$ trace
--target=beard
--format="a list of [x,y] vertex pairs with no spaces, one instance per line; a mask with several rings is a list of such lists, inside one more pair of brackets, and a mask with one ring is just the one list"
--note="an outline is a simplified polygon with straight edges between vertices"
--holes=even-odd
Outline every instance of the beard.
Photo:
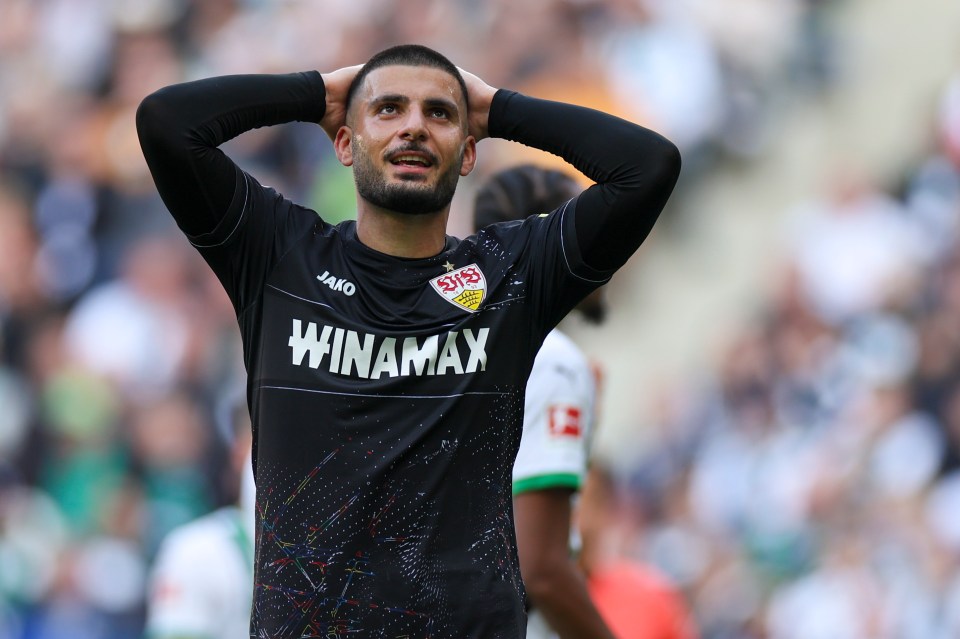
[[[358,193],[364,199],[378,207],[394,212],[406,215],[425,215],[435,213],[447,207],[452,201],[458,181],[463,158],[462,153],[456,162],[440,175],[435,186],[423,183],[419,175],[398,183],[388,183],[384,172],[377,169],[364,149],[357,145],[354,149],[354,178]],[[423,151],[415,147],[409,146],[400,150],[404,151]]]

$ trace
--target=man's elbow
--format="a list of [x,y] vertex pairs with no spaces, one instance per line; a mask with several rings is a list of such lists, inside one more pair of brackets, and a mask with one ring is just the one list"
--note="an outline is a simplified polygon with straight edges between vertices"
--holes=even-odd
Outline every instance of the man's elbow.
[[673,143],[665,138],[661,138],[658,150],[661,159],[657,163],[657,177],[659,182],[670,185],[670,189],[677,182],[682,168],[682,158],[679,148]]
[[560,593],[564,590],[564,582],[570,577],[570,573],[574,570],[573,565],[566,556],[561,560],[551,559],[545,557],[537,561],[528,563],[521,568],[525,589],[531,600],[537,605],[548,605]]
[[170,133],[171,120],[170,116],[171,110],[164,88],[147,95],[140,103],[137,109],[135,119],[137,131],[141,141],[155,137],[162,138]]
[[624,166],[624,172],[619,182],[623,197],[632,201],[640,208],[648,210],[659,201],[660,205],[654,207],[659,211],[673,190],[680,176],[682,161],[680,150],[673,142],[657,134],[645,138],[642,144],[638,141],[636,147],[636,151],[628,164]]
[[141,133],[148,127],[150,123],[156,120],[162,111],[162,99],[158,97],[158,92],[154,92],[145,97],[140,103],[136,112],[136,126],[139,133]]

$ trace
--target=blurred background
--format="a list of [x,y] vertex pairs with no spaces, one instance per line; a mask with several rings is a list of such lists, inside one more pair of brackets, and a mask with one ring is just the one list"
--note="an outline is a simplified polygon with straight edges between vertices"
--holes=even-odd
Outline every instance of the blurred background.
[[[134,111],[144,95],[166,84],[217,74],[339,68],[401,41],[428,44],[494,85],[607,110],[658,130],[677,143],[685,158],[682,178],[653,235],[608,287],[611,313],[604,327],[564,324],[604,371],[597,458],[616,470],[621,551],[664,572],[681,588],[706,639],[948,639],[960,632],[960,4],[934,0],[319,0],[0,0],[0,639],[128,639],[142,635],[146,580],[160,540],[170,529],[235,499],[228,469],[231,418],[244,382],[235,318],[219,285],[176,229],[156,194],[135,138]],[[354,215],[353,182],[316,125],[292,124],[247,133],[225,146],[240,166],[334,222]],[[491,171],[520,162],[560,162],[508,142],[482,141],[478,171],[463,181],[454,204],[451,235],[466,235],[473,190]]]

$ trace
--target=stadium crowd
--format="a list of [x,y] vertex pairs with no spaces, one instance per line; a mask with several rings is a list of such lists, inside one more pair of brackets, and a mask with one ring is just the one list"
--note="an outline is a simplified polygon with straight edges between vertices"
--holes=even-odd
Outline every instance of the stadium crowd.
[[646,452],[623,467],[621,482],[625,552],[662,568],[686,589],[706,637],[746,639],[825,639],[839,637],[943,639],[960,635],[960,349],[957,316],[960,286],[960,73],[944,89],[930,151],[895,183],[882,188],[852,170],[838,173],[824,194],[797,204],[784,231],[782,273],[755,320],[734,333],[716,369],[662,394]]
[[[393,43],[422,41],[493,84],[608,110],[661,131],[680,145],[685,161],[682,189],[718,161],[760,161],[784,95],[813,99],[830,89],[843,58],[832,37],[831,14],[841,0],[532,0],[528,1],[246,0],[5,0],[0,25],[0,639],[133,639],[142,635],[147,576],[160,540],[169,530],[236,498],[225,475],[234,408],[243,396],[243,374],[233,309],[213,276],[177,230],[156,194],[137,142],[133,115],[142,97],[165,84],[217,74],[339,68]],[[789,229],[783,283],[756,324],[743,328],[719,368],[662,397],[660,418],[643,457],[620,464],[622,552],[660,568],[686,592],[705,639],[943,638],[960,636],[960,281],[960,78],[944,89],[937,147],[897,185],[872,185],[853,172],[839,177],[828,195],[798,206],[797,224]],[[250,132],[229,143],[230,154],[250,172],[333,221],[354,211],[352,180],[314,125],[296,124]],[[532,159],[516,148],[492,143],[482,153],[476,181],[502,166]],[[466,234],[470,180],[454,204],[452,233]]]

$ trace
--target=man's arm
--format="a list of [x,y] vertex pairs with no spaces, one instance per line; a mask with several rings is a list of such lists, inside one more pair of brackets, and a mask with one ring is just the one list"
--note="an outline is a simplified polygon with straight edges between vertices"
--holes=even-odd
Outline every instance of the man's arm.
[[233,206],[241,206],[245,180],[240,169],[217,146],[250,129],[295,121],[318,122],[328,134],[343,125],[346,90],[359,67],[349,67],[325,75],[315,72],[269,75],[238,75],[217,77],[170,86],[153,93],[142,101],[137,113],[137,127],[142,149],[162,199],[184,232],[193,236],[211,232]]
[[584,191],[576,200],[575,223],[577,240],[584,262],[593,269],[604,271],[620,267],[636,250],[649,233],[672,191],[679,176],[680,156],[676,146],[658,134],[643,127],[601,112],[581,107],[527,97],[521,94],[499,91],[491,104],[490,134],[560,155],[597,184]]
[[612,635],[589,598],[584,577],[578,570],[570,556],[569,537],[571,522],[570,489],[555,488],[520,493],[514,497],[515,524],[522,575],[526,590],[535,608],[541,612],[549,625],[562,639],[613,639]]
[[549,334],[537,355],[526,387],[522,438],[512,473],[516,532],[521,572],[527,592],[533,605],[553,631],[563,638],[608,639],[612,636],[589,597],[584,577],[571,557],[570,547],[571,515],[571,495],[579,487],[586,472],[588,443],[594,422],[595,384],[589,361],[573,343],[559,332]]
[[469,91],[471,132],[479,139],[488,136],[507,139],[559,155],[596,183],[576,199],[575,227],[580,253],[588,266],[599,271],[608,271],[622,266],[648,235],[673,190],[679,175],[681,161],[679,151],[674,144],[649,129],[605,113],[577,106],[534,98],[506,90],[495,90],[474,75],[463,72]]

